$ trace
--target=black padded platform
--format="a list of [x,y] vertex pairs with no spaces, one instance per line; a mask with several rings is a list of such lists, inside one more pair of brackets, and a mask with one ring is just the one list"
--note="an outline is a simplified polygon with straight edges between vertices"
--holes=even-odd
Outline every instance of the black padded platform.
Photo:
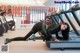
[[80,48],[80,38],[71,38],[68,40],[61,40],[58,42],[50,41],[46,41],[46,45],[50,48]]

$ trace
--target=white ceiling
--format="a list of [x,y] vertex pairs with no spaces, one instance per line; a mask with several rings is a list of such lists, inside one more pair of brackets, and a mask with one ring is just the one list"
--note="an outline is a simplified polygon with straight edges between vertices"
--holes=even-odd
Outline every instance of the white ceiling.
[[44,6],[44,3],[48,1],[49,0],[0,0],[0,3],[5,4],[13,4],[20,5],[18,4],[22,5],[33,6]]
[[[0,4],[6,4],[6,5],[24,5],[24,6],[59,6],[60,4],[54,4],[54,1],[61,1],[61,0],[0,0]],[[65,0],[64,0],[65,1]],[[66,1],[67,1],[67,0]]]

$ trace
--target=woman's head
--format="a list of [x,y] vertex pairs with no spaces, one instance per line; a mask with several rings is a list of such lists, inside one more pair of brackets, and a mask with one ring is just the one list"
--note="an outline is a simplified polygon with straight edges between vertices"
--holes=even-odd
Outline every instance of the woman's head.
[[60,29],[62,30],[66,30],[68,27],[69,29],[69,27],[68,23],[61,23],[61,25]]

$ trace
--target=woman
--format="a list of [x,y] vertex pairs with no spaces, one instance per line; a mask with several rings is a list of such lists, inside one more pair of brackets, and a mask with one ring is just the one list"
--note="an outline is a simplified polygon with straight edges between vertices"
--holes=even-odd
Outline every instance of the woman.
[[[64,39],[68,39],[69,37],[68,33],[69,33],[69,25],[68,24],[63,23],[59,25],[53,25],[49,23],[49,21],[50,19],[49,18],[46,18],[46,23],[48,23],[48,24],[45,24],[44,22],[39,22],[34,25],[30,32],[25,37],[16,37],[16,38],[12,38],[12,39],[7,38],[5,44],[6,44],[12,41],[25,41],[27,38],[29,38],[32,34],[35,34],[36,32],[39,32],[42,33],[44,35],[44,38],[46,41],[50,41],[53,38],[51,34],[53,33],[53,34],[57,34],[60,30],[62,30],[62,34]],[[57,40],[56,38],[54,41]],[[66,26],[65,28],[64,26]],[[58,37],[58,35],[56,35]],[[66,32],[64,33],[64,32]],[[66,37],[68,37],[66,38]],[[64,35],[63,34],[64,34]]]
[[[69,34],[70,28],[68,24],[66,23],[62,23],[60,24],[58,26],[58,24],[54,26],[53,25],[49,27],[48,28],[47,30],[48,36],[47,40],[48,39],[49,40],[53,37],[50,35],[55,34],[56,34],[56,38],[53,39],[56,39],[53,41],[57,41],[56,40],[59,41],[58,39],[63,40],[68,40],[69,38]],[[60,30],[62,34],[62,37],[59,36],[58,33]]]
[[31,35],[36,33],[42,31],[42,26],[43,22],[39,22],[37,23],[36,23],[28,34],[24,37],[16,37],[11,39],[7,38],[5,44],[6,44],[12,41],[24,41],[31,36]]

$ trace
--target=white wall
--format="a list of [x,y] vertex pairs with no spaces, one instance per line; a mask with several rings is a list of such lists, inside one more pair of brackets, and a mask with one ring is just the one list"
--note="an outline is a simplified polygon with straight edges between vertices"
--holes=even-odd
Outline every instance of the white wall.
[[0,0],[0,3],[6,3],[17,4],[15,5],[20,4],[24,5],[37,6],[44,6],[43,3],[40,2],[40,0],[39,1],[37,0]]

